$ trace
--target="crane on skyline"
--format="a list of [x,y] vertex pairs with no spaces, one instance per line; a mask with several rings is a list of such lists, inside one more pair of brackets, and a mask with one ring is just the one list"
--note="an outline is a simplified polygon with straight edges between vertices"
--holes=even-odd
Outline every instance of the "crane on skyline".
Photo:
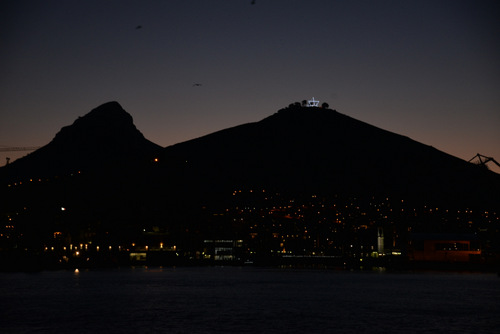
[[498,166],[499,168],[500,166],[500,165],[494,158],[485,156],[478,153],[472,158],[468,161],[470,162],[483,167],[488,168],[488,166],[486,165],[488,162],[492,162]]

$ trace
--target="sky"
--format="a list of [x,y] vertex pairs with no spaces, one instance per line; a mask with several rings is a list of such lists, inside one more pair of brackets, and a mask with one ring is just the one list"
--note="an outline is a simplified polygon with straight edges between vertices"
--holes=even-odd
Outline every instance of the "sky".
[[[0,3],[0,148],[47,145],[59,130],[103,103],[117,100],[134,119],[134,124],[148,139],[162,146],[168,146],[240,124],[258,121],[295,102],[314,97],[342,113],[375,126],[403,135],[467,161],[478,153],[500,160],[500,2],[481,0],[352,0],[254,0],[217,0],[113,1],[77,0],[45,1],[5,0]],[[0,152],[0,167],[10,156],[11,162],[29,152]],[[497,173],[500,169],[490,165]]]

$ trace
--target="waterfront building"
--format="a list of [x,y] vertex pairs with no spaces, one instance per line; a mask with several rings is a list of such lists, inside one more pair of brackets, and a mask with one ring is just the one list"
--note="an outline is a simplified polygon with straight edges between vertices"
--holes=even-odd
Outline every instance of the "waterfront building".
[[472,234],[439,234],[415,233],[411,235],[409,246],[409,253],[408,251],[409,260],[416,261],[454,262],[475,262],[479,260],[481,255],[481,251],[479,241],[476,235]]

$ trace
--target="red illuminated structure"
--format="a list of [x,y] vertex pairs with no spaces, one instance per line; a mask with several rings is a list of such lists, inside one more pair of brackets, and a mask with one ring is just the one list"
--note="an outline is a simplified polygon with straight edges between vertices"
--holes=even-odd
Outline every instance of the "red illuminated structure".
[[475,262],[479,261],[481,254],[480,245],[476,235],[466,234],[433,234],[417,233],[412,235],[409,245],[408,254],[409,260],[414,261],[449,262]]

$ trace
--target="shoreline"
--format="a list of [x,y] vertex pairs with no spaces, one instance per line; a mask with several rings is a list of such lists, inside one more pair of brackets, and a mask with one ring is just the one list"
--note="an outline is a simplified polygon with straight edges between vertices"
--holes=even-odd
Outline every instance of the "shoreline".
[[57,256],[43,252],[33,253],[18,251],[0,251],[0,272],[39,272],[44,271],[86,269],[90,270],[111,268],[134,267],[203,267],[223,266],[269,268],[314,269],[348,271],[421,272],[428,271],[494,273],[500,275],[500,263],[495,259],[488,261],[464,262],[413,261],[401,256],[386,256],[378,258],[366,258],[362,260],[337,256],[263,256],[245,260],[241,259],[222,261],[216,261],[212,259],[199,259],[181,256],[171,252],[158,253],[141,260],[133,260],[128,252],[108,253],[96,256],[85,256],[69,258]]

